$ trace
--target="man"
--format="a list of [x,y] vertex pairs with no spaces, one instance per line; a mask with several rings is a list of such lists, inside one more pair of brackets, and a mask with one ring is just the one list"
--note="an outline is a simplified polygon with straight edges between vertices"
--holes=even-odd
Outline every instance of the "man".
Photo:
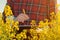
[[[14,16],[17,17],[18,20],[20,22],[21,21],[21,18],[20,17],[22,15],[23,15],[22,18],[23,19],[22,22],[26,21],[27,19],[29,23],[31,20],[36,20],[37,22],[41,20],[44,20],[44,19],[49,17],[49,13],[52,12],[55,10],[55,1],[54,0],[7,0],[8,1],[8,5],[10,5],[12,9],[13,10]],[[22,9],[25,9],[26,12],[26,14],[23,14]],[[25,21],[24,18],[27,18]],[[28,17],[28,16],[30,16]],[[19,15],[20,15],[20,16]],[[29,20],[28,20],[29,19]]]

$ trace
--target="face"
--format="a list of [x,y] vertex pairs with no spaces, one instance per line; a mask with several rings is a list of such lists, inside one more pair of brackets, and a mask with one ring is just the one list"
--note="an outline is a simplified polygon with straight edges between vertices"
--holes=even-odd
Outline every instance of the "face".
[[0,0],[0,12],[3,13],[5,5],[6,5],[7,1],[8,0]]

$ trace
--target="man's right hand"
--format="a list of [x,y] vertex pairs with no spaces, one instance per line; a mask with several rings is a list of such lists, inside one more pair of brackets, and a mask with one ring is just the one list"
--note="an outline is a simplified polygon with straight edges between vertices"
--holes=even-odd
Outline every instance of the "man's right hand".
[[23,13],[22,13],[18,15],[16,19],[17,21],[18,19],[18,21],[23,23],[25,21],[29,19],[28,15]]

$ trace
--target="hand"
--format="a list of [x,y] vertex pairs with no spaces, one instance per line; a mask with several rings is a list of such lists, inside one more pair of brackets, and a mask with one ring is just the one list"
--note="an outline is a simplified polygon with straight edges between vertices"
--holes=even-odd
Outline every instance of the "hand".
[[18,15],[16,19],[17,21],[18,19],[18,21],[23,23],[25,21],[29,19],[28,15],[26,14],[21,13],[21,14]]

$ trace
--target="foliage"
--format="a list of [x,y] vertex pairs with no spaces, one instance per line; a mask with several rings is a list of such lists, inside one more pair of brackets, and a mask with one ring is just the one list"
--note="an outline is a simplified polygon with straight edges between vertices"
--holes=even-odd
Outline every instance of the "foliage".
[[[44,21],[39,21],[38,26],[35,20],[32,20],[30,24],[31,24],[31,29],[27,30],[28,29],[24,29],[22,32],[18,33],[16,32],[19,31],[19,22],[15,20],[14,21],[14,16],[11,9],[9,5],[6,5],[5,9],[4,10],[4,14],[6,18],[5,19],[4,21],[4,17],[2,13],[0,13],[0,40],[26,40],[24,39],[29,40],[60,40],[60,11],[59,11],[55,14],[54,12],[50,13],[50,20],[48,19],[44,19]],[[28,36],[28,34],[29,34],[29,35]]]

